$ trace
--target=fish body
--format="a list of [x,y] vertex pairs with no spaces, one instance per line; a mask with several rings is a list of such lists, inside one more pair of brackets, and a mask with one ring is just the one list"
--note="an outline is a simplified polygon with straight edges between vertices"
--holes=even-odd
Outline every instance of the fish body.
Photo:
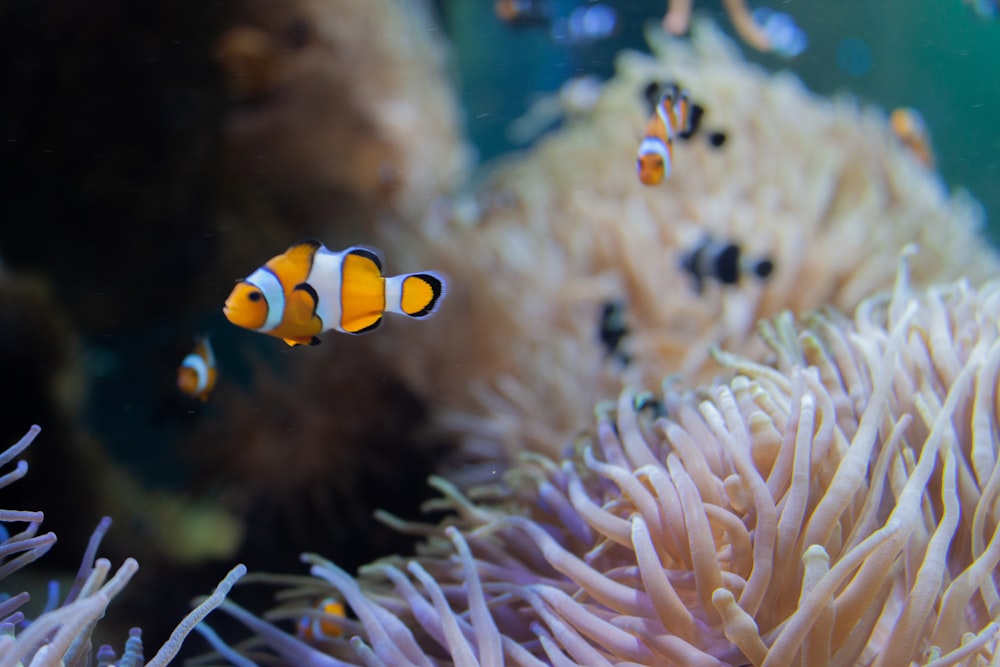
[[[318,641],[334,639],[342,635],[343,631],[339,624],[325,618],[319,618],[310,614],[299,619],[297,626],[297,633],[300,638],[309,641]],[[320,601],[315,607],[326,617],[347,618],[346,608],[343,602],[329,597]]]
[[225,302],[224,314],[232,324],[283,339],[289,345],[319,344],[318,334],[331,330],[352,334],[366,333],[378,327],[386,311],[420,319],[431,316],[447,290],[444,277],[434,272],[413,273],[396,276],[383,276],[381,256],[372,249],[356,246],[338,252],[329,250],[319,241],[302,241],[270,260],[237,284]]
[[737,285],[743,275],[753,275],[760,279],[765,279],[770,276],[774,268],[773,260],[766,258],[747,258],[743,256],[741,247],[735,243],[727,241],[719,241],[707,237],[682,257],[681,267],[693,277],[696,291],[700,295],[707,280],[712,279],[724,285]]
[[177,378],[177,385],[180,391],[186,395],[204,402],[207,401],[216,384],[218,374],[216,361],[208,336],[197,337],[193,351],[183,359],[178,369]]
[[891,130],[897,138],[922,164],[930,169],[934,168],[935,160],[928,129],[922,116],[917,110],[910,108],[897,108],[891,112],[889,121]]
[[673,142],[676,137],[687,141],[697,130],[704,111],[702,107],[691,102],[688,91],[673,83],[662,87],[654,86],[646,91],[650,94],[659,93],[637,153],[637,171],[640,182],[647,186],[657,185],[671,174],[673,154]]

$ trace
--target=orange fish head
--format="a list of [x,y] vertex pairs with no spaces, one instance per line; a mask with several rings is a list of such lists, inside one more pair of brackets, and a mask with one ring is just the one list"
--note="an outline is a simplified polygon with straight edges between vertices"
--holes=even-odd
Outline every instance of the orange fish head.
[[240,281],[234,288],[227,299],[224,306],[224,315],[234,325],[253,330],[258,329],[264,325],[268,315],[269,306],[264,295],[258,287],[245,281]]
[[639,180],[645,185],[657,185],[663,181],[665,174],[665,167],[663,159],[660,155],[653,153],[648,153],[639,156],[637,160],[637,168]]
[[187,366],[183,366],[178,369],[177,380],[177,385],[180,391],[189,396],[195,395],[198,387],[198,378],[195,370]]

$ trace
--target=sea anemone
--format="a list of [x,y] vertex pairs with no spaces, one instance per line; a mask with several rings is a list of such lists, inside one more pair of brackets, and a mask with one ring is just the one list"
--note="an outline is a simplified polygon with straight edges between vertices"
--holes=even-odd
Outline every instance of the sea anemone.
[[[627,389],[614,404],[597,406],[597,429],[581,437],[560,460],[527,453],[499,487],[473,489],[468,499],[442,479],[434,481],[456,516],[439,526],[400,525],[429,537],[418,557],[377,560],[354,577],[316,556],[306,556],[315,579],[298,578],[273,618],[322,616],[344,632],[306,644],[228,603],[225,608],[255,628],[286,661],[302,664],[433,665],[437,664],[786,666],[865,665],[995,665],[1000,626],[996,565],[1000,559],[997,383],[1000,372],[1000,283],[992,282],[977,290],[964,281],[919,291],[910,286],[904,258],[893,292],[865,299],[851,320],[832,310],[816,311],[797,324],[788,313],[760,325],[771,354],[767,364],[717,350],[715,358],[735,376],[692,392],[665,382],[661,398]],[[329,594],[349,603],[351,618],[323,615],[307,602]]]
[[[794,23],[789,16],[763,7],[751,12],[744,0],[723,0],[724,7],[736,32],[743,41],[755,49],[764,52],[772,52],[789,57],[797,55],[805,48],[806,40],[804,34]],[[693,0],[668,0],[668,10],[662,20],[662,28],[673,35],[684,35],[690,28]],[[769,20],[776,16],[781,16],[777,24],[772,24]]]
[[[19,609],[30,599],[26,592],[6,597],[0,604],[0,667],[13,667],[24,665],[43,667],[84,667],[92,663],[91,635],[112,599],[117,596],[140,567],[134,559],[128,557],[112,576],[110,560],[95,557],[101,541],[112,522],[106,516],[95,529],[73,584],[60,604],[57,586],[44,612],[29,621]],[[247,570],[242,564],[233,568],[212,594],[185,617],[154,657],[144,663],[140,628],[132,628],[120,661],[111,646],[102,646],[95,655],[100,665],[116,663],[124,667],[163,667],[175,657],[185,637],[207,614],[218,606],[235,583]],[[0,545],[0,579],[4,579],[45,554],[57,540],[54,533],[37,534],[44,517],[40,511],[0,510],[0,520],[5,524],[26,522],[27,528],[12,536],[3,531],[6,538]],[[0,467],[12,461],[31,444],[40,431],[39,426],[33,426],[18,442],[0,453]],[[28,470],[27,462],[20,460],[14,470],[0,477],[0,489],[25,476]]]
[[[995,251],[981,239],[982,210],[966,193],[949,194],[938,176],[916,162],[891,133],[884,113],[844,97],[831,100],[812,94],[790,73],[773,74],[744,62],[735,45],[710,24],[697,24],[690,42],[651,32],[653,56],[626,51],[617,57],[616,70],[593,109],[523,153],[494,166],[465,204],[416,228],[389,228],[379,242],[402,267],[431,266],[449,275],[450,295],[433,321],[424,326],[386,325],[377,338],[387,361],[465,443],[466,452],[478,444],[496,444],[511,459],[524,448],[554,456],[599,399],[618,392],[623,382],[649,387],[675,372],[692,384],[708,383],[719,370],[707,352],[714,344],[759,360],[766,350],[754,333],[755,323],[785,310],[800,313],[829,304],[850,313],[864,297],[892,286],[897,253],[906,243],[918,242],[924,251],[912,261],[913,279],[923,285],[967,277],[975,286],[1000,269]],[[700,133],[675,145],[673,173],[658,187],[642,186],[635,171],[636,152],[650,111],[642,95],[651,83],[678,82],[706,109]],[[765,282],[748,278],[733,288],[711,284],[699,295],[682,267],[682,257],[707,236],[737,243],[748,257],[771,257],[775,270]],[[599,335],[602,306],[622,302],[627,333],[621,344],[633,363],[623,366],[608,358]],[[708,140],[714,131],[728,138],[720,148]]]

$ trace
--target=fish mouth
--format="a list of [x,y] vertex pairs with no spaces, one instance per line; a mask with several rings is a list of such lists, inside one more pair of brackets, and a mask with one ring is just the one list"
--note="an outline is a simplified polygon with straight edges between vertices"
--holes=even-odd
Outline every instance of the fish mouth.
[[224,305],[223,310],[224,316],[231,322],[233,321],[234,309],[228,298]]

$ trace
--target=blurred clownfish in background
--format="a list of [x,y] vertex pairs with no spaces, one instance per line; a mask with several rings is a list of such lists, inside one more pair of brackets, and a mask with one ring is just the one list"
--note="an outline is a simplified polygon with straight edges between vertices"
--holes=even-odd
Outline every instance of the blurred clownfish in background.
[[[319,641],[333,639],[342,635],[343,631],[339,624],[327,619],[311,615],[304,615],[297,623],[296,630],[299,637],[307,641]],[[326,597],[316,605],[317,610],[325,616],[340,618],[346,618],[347,614],[344,603],[331,597]]]
[[897,138],[922,164],[930,169],[934,168],[935,160],[927,127],[922,116],[917,110],[910,108],[897,108],[891,112],[889,121],[891,130]]
[[218,374],[216,361],[208,336],[197,337],[194,350],[183,359],[178,369],[177,376],[177,385],[181,392],[188,396],[198,399],[203,402],[207,401],[216,384]]
[[752,275],[761,280],[769,278],[774,270],[774,262],[770,257],[746,258],[739,244],[729,241],[718,241],[706,235],[694,248],[683,254],[681,261],[681,268],[692,276],[696,293],[701,294],[706,281],[710,279],[727,286],[737,286],[744,275]]
[[674,83],[661,87],[653,85],[647,90],[647,94],[653,95],[659,92],[659,98],[655,104],[637,153],[637,169],[640,182],[647,186],[657,185],[671,174],[673,142],[676,137],[687,141],[697,130],[704,111],[701,106],[691,103],[688,91],[680,88]]
[[509,25],[514,26],[543,25],[550,21],[550,16],[546,0],[494,0],[494,13],[500,20]]
[[373,250],[355,246],[339,252],[331,251],[319,242],[310,240],[293,245],[284,253],[273,258],[237,284],[225,302],[224,313],[229,321],[238,326],[280,338],[290,345],[319,344],[318,334],[330,330],[353,334],[367,333],[379,326],[385,311],[420,319],[430,316],[447,290],[443,276],[434,272],[421,272],[388,277],[383,275],[381,257]]

